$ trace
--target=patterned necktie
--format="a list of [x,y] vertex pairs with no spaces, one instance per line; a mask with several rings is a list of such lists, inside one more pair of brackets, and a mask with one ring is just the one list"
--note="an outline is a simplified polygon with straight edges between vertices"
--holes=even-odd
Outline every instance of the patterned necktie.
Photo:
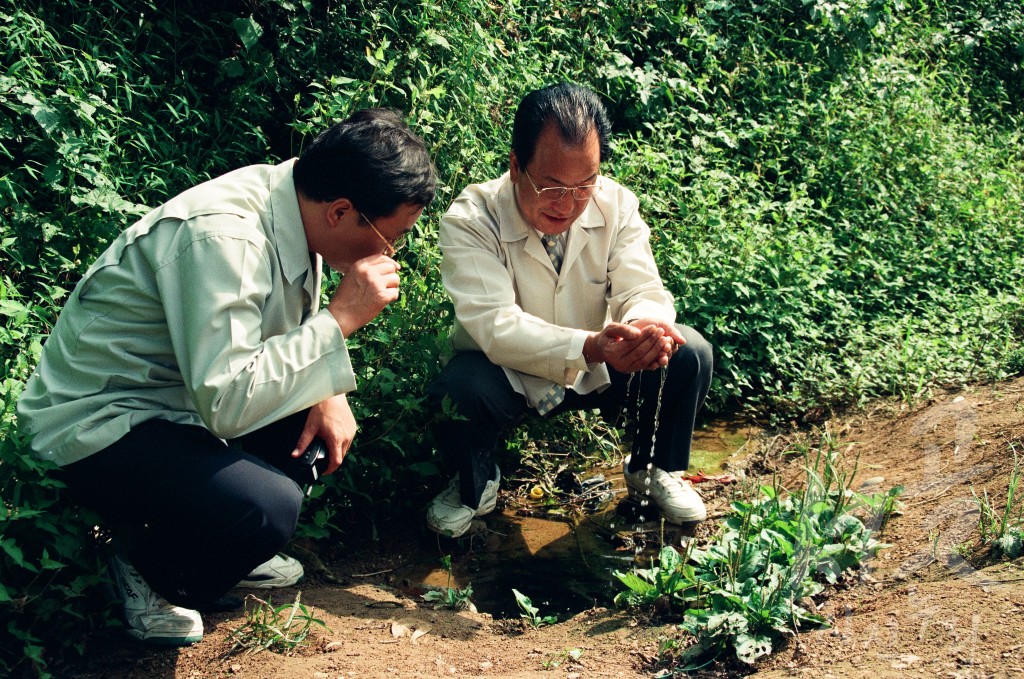
[[556,272],[560,272],[560,268],[564,257],[565,241],[564,233],[555,235],[544,235],[541,240]]
[[[556,272],[559,272],[564,256],[565,241],[564,234],[542,236],[542,242]],[[538,403],[537,408],[538,413],[542,415],[546,414],[564,400],[565,394],[565,388],[560,384],[554,383]]]

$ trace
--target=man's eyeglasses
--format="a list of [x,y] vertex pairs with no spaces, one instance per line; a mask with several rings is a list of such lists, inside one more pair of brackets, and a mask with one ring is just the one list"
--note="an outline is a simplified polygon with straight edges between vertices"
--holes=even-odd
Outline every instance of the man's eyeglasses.
[[393,257],[406,245],[406,233],[403,233],[393,241],[389,240],[382,234],[368,217],[364,214],[360,213],[362,220],[366,222],[380,239],[386,248],[383,253],[389,257]]
[[523,171],[540,200],[550,202],[558,201],[570,192],[574,200],[579,201],[588,200],[592,197],[600,190],[600,183],[570,187],[559,186],[540,189],[536,185],[527,171],[524,169]]

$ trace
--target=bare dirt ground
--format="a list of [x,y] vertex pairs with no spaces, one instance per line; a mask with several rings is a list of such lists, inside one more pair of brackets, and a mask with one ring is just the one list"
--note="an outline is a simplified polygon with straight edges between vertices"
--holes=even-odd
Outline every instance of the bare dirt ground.
[[[891,545],[846,582],[828,591],[818,611],[832,621],[832,628],[801,634],[753,669],[726,658],[690,675],[700,677],[907,677],[994,678],[1024,676],[1024,562],[993,560],[977,542],[977,507],[972,494],[987,491],[994,505],[1005,503],[1015,449],[1024,453],[1024,378],[941,395],[914,405],[884,402],[827,421],[849,463],[859,463],[852,488],[904,486],[901,512],[891,519],[879,539]],[[379,539],[318,561],[303,549],[295,553],[307,566],[307,578],[299,587],[274,593],[274,603],[292,602],[297,592],[331,630],[316,631],[310,644],[288,656],[269,652],[227,655],[229,631],[245,622],[241,612],[205,615],[206,635],[202,642],[185,649],[154,649],[135,645],[113,630],[96,635],[80,663],[56,670],[59,677],[126,679],[130,677],[193,679],[208,677],[334,679],[353,677],[651,677],[664,669],[657,665],[659,637],[681,638],[673,622],[644,618],[600,604],[582,609],[561,623],[537,629],[524,627],[515,617],[435,609],[422,600],[415,564],[448,552],[463,569],[480,560],[479,578],[496,564],[485,557],[510,539],[530,550],[531,520],[507,511],[489,521],[490,538],[467,545],[432,544],[420,525],[381,527]],[[800,461],[783,461],[776,455],[789,441],[812,435],[795,431],[764,433],[748,444],[762,453],[748,473],[782,474],[789,488],[801,483]],[[725,512],[732,489],[710,481],[699,485],[708,502],[712,520]],[[570,584],[573,576],[558,559],[546,564],[543,548],[532,555],[551,576]],[[531,584],[511,576],[502,586],[527,589]]]

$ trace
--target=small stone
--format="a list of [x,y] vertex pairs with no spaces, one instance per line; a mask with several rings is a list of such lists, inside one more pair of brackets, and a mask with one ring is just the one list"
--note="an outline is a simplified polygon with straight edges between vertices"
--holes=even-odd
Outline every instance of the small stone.
[[484,661],[479,664],[480,671],[487,671],[493,668],[493,664],[489,661]]
[[237,673],[241,671],[241,665],[236,663],[237,664],[232,664],[228,670],[232,673]]

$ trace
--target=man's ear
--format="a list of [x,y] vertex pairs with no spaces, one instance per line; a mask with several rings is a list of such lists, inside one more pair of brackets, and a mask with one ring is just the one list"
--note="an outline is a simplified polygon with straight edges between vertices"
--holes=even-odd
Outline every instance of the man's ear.
[[346,213],[355,209],[351,201],[345,197],[340,197],[331,202],[327,207],[326,214],[328,225],[332,227],[337,226]]
[[514,151],[510,151],[509,158],[509,165],[510,177],[513,182],[519,181],[520,167],[516,155]]

